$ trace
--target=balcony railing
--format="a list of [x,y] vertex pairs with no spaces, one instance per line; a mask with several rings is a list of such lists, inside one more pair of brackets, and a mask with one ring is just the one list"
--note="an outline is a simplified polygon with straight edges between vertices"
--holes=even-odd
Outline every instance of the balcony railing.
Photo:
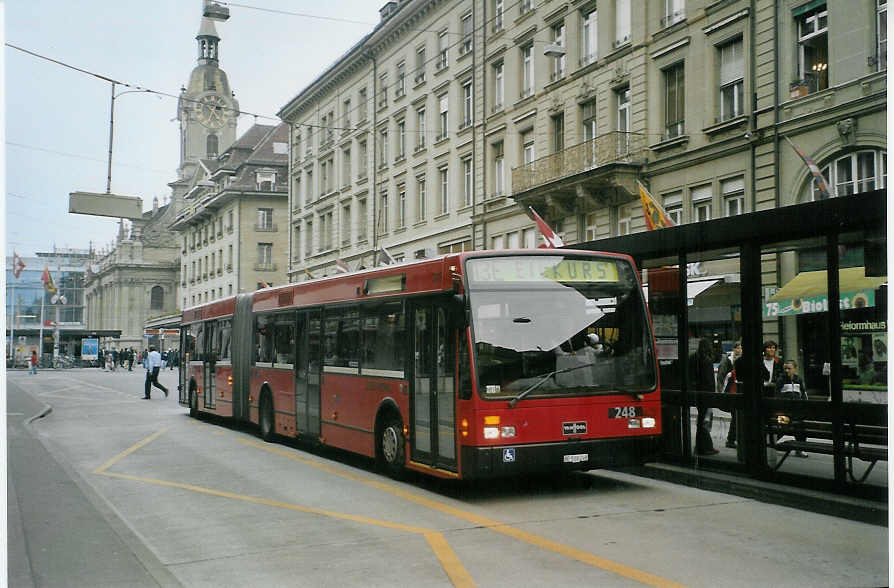
[[646,144],[646,137],[637,133],[610,132],[580,144],[575,145],[512,170],[512,192],[516,194],[550,182],[575,175],[582,172],[613,163],[637,163],[643,161]]

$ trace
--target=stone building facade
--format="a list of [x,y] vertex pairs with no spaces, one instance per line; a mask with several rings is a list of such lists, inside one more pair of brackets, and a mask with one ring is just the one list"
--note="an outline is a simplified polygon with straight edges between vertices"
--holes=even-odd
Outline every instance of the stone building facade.
[[310,273],[332,273],[337,258],[352,267],[376,263],[375,252],[383,245],[399,260],[464,249],[531,247],[540,242],[528,206],[547,220],[569,245],[645,230],[636,183],[643,183],[677,223],[690,223],[814,199],[813,177],[789,140],[824,168],[835,196],[884,187],[886,180],[886,1],[872,0],[842,3],[799,0],[560,0],[482,1],[405,0],[384,5],[380,24],[282,108],[279,116],[292,127],[290,168],[291,280]]

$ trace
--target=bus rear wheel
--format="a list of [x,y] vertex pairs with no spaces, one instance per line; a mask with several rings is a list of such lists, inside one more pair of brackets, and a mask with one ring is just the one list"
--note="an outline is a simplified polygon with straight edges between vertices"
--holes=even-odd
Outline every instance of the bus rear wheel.
[[263,393],[261,399],[259,409],[259,424],[260,434],[263,440],[269,442],[273,441],[274,431],[274,427],[272,403],[269,394]]
[[379,454],[381,462],[388,474],[394,477],[400,476],[403,471],[405,459],[405,437],[403,431],[403,426],[399,418],[391,416],[386,418],[384,425],[379,436]]

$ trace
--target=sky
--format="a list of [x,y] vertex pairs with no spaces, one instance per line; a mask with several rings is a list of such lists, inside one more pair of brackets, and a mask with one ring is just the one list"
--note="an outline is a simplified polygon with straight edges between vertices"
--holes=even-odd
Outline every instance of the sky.
[[[68,194],[73,191],[106,192],[110,117],[111,83],[10,47],[14,46],[110,79],[176,96],[197,63],[196,35],[201,24],[202,0],[78,0],[14,0],[0,4],[5,22],[4,72],[5,104],[6,251],[24,256],[56,248],[108,248],[117,235],[117,219],[68,214]],[[278,111],[377,24],[383,0],[333,0],[325,2],[298,0],[246,0],[227,4],[231,19],[215,23],[220,41],[220,66],[226,73],[241,110],[270,118],[239,117],[237,137],[254,123],[275,124]],[[115,98],[111,188],[112,193],[142,197],[144,210],[151,209],[154,196],[164,205],[179,162],[179,126],[176,120],[176,98],[133,91]],[[129,90],[118,85],[117,94]]]

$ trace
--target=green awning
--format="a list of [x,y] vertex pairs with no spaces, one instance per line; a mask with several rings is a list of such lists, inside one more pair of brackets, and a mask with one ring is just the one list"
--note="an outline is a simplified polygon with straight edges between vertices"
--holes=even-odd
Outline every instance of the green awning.
[[810,11],[826,4],[826,0],[813,0],[793,9],[792,13],[793,17],[797,17]]

